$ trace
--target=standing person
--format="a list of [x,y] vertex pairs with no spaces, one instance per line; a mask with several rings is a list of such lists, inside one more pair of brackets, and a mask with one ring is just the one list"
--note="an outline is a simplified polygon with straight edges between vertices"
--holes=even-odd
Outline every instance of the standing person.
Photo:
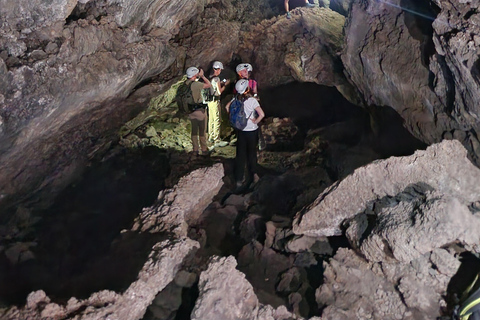
[[[235,192],[240,192],[247,187],[253,182],[258,179],[257,170],[257,153],[256,151],[258,135],[258,123],[263,119],[265,115],[257,100],[252,96],[251,89],[249,88],[247,79],[240,79],[235,86],[237,93],[234,99],[226,105],[227,112],[230,112],[230,106],[234,100],[238,100],[242,101],[245,114],[248,115],[248,122],[243,130],[235,129],[237,137],[234,173],[236,184],[236,188]],[[242,183],[245,173],[245,165],[247,168],[247,174],[245,178],[245,184]]]
[[210,98],[208,104],[208,125],[209,141],[213,142],[215,147],[223,147],[229,144],[228,143],[220,139],[221,119],[221,112],[220,101],[221,95],[225,89],[225,86],[229,84],[229,80],[221,81],[219,76],[223,69],[224,69],[223,64],[219,61],[215,61],[213,64],[213,74],[209,77],[212,85],[210,89]]
[[[253,67],[248,63],[242,63],[238,65],[237,65],[236,69],[237,73],[241,80],[242,79],[247,79],[251,94],[253,94],[253,97],[259,101],[260,101],[260,99],[258,95],[258,84],[256,80],[252,79],[251,78],[251,74],[253,70]],[[263,150],[266,148],[266,144],[265,139],[263,135],[261,125],[259,125],[258,129],[259,141],[259,145],[258,143],[259,150]]]
[[258,100],[258,85],[256,80],[252,79],[250,79],[251,73],[253,71],[253,67],[248,63],[242,63],[238,65],[237,64],[236,71],[239,77],[239,79],[246,79],[250,82],[249,83],[250,90],[254,97]]
[[[286,13],[286,17],[287,19],[291,19],[291,16],[289,10],[289,0],[284,0],[284,5]],[[305,6],[310,8],[315,7],[315,5],[308,2],[308,0],[305,0]]]
[[[206,141],[206,112],[205,110],[207,106],[204,102],[204,99],[202,95],[202,90],[211,87],[211,83],[204,75],[204,71],[195,67],[191,67],[187,69],[186,74],[188,79],[186,82],[190,87],[192,93],[194,104],[189,106],[191,111],[188,117],[191,122],[191,136],[194,156],[199,154],[199,149],[201,149],[201,155],[209,155],[209,152]],[[197,81],[201,78],[203,82]]]

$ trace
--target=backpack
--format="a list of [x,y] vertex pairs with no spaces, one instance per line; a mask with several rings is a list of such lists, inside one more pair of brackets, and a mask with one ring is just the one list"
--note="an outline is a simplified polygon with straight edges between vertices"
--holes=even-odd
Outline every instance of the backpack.
[[177,89],[177,93],[175,99],[179,108],[181,112],[186,113],[188,113],[192,111],[190,106],[195,105],[195,104],[191,87],[192,82],[190,82],[187,80],[182,83]]
[[231,104],[229,109],[230,113],[229,120],[230,118],[230,123],[233,127],[237,129],[242,130],[247,126],[248,120],[251,115],[247,116],[244,109],[244,103],[238,99],[234,99],[234,100]]
[[[469,287],[464,294],[467,297],[463,297],[463,298],[461,303],[455,307],[454,313],[452,319],[459,320],[480,320],[480,288],[478,279],[479,275],[477,275],[474,281]],[[471,290],[475,287],[477,287],[475,291]]]

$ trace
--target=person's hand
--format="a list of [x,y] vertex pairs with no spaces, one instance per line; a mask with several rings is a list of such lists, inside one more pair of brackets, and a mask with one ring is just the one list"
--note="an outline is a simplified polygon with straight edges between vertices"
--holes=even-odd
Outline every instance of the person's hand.
[[204,75],[204,70],[200,68],[199,71],[199,77],[203,77]]

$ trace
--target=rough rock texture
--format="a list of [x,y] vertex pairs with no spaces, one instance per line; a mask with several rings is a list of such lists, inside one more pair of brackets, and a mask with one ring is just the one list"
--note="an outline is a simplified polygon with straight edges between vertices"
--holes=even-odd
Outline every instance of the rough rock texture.
[[331,0],[329,5],[330,9],[331,9],[345,16],[348,16],[349,10],[351,3],[353,3],[353,0]]
[[43,291],[37,291],[30,294],[25,308],[21,309],[14,307],[8,310],[4,314],[0,314],[1,318],[6,320],[29,319],[69,319],[98,320],[102,319],[123,320],[142,319],[147,308],[154,299],[157,293],[167,286],[174,278],[186,256],[195,248],[199,247],[198,243],[187,238],[174,241],[166,241],[156,244],[138,276],[138,280],[132,283],[124,293],[120,294],[110,291],[104,291],[93,293],[89,299],[79,301],[72,297],[64,307],[50,302],[50,300]]
[[345,18],[336,12],[323,8],[315,8],[313,9],[299,9],[292,11],[292,19],[288,20],[284,18],[274,18],[249,27],[242,35],[242,40],[239,44],[238,52],[242,58],[254,64],[256,78],[261,86],[274,86],[290,82],[294,79],[303,82],[313,82],[328,86],[336,86],[349,100],[358,102],[359,100],[350,84],[346,80],[341,70],[339,57],[343,44],[343,29]]
[[[480,242],[480,219],[472,214],[468,207],[455,198],[433,191],[428,191],[412,199],[398,200],[398,204],[380,209],[374,228],[361,243],[360,250],[370,262],[388,261],[392,258],[403,263],[407,263],[423,254],[427,253],[455,242],[459,242],[470,251],[478,253]],[[380,203],[376,202],[375,207],[380,207]]]
[[[478,164],[479,144],[477,133],[479,127],[477,102],[479,98],[478,63],[478,49],[479,38],[471,35],[478,34],[478,9],[480,4],[476,1],[460,1],[438,0],[432,1],[441,11],[437,14],[428,1],[401,0],[385,1],[368,0],[353,2],[345,30],[345,45],[342,60],[349,78],[361,92],[367,105],[389,106],[396,110],[405,121],[405,125],[416,137],[429,144],[438,142],[445,137],[453,137],[461,141]],[[434,20],[433,29],[430,20]]]
[[242,319],[261,320],[301,319],[288,311],[284,306],[279,307],[276,309],[269,305],[260,305],[250,283],[245,279],[245,275],[235,269],[237,264],[233,256],[228,257],[212,257],[207,270],[201,273],[199,285],[199,296],[191,315],[191,320],[223,319],[221,320],[238,320]]
[[262,87],[266,87],[296,80],[314,82],[339,88],[349,97],[357,98],[343,76],[338,57],[343,41],[342,29],[345,17],[326,9],[296,9],[291,22],[283,17],[277,18],[268,1],[176,1],[168,0],[146,1],[57,1],[48,7],[40,2],[15,2],[4,0],[0,10],[0,147],[0,202],[4,208],[29,197],[32,202],[40,198],[45,202],[71,181],[94,156],[100,156],[116,137],[115,130],[146,108],[151,98],[164,92],[179,79],[188,65],[201,66],[206,69],[212,60],[217,59],[227,62],[235,55],[252,63]]
[[294,233],[320,237],[325,236],[340,235],[342,222],[364,211],[367,206],[375,200],[387,196],[394,196],[412,184],[425,183],[440,192],[455,198],[463,205],[467,206],[480,200],[480,187],[478,183],[480,172],[467,158],[467,152],[460,142],[453,140],[446,140],[441,143],[430,146],[424,151],[417,151],[414,155],[406,157],[393,157],[386,160],[381,160],[360,168],[340,182],[336,183],[319,195],[315,202],[303,211],[298,213],[293,226]]
[[245,276],[235,269],[237,263],[233,257],[222,258],[214,257],[211,261],[207,270],[200,275],[199,290],[199,297],[193,310],[191,319],[194,320],[219,318],[227,320],[242,319],[253,319],[252,315],[258,312],[259,303],[251,285],[245,280]]
[[[329,262],[325,263],[324,284],[316,291],[316,299],[319,304],[326,306],[321,316],[326,319],[426,319],[434,319],[439,316],[440,308],[445,306],[445,302],[441,296],[445,295],[448,282],[458,269],[460,263],[445,250],[439,249],[430,254],[422,256],[408,264],[373,263],[366,261],[351,250],[341,248]],[[438,263],[448,267],[437,269]]]
[[224,170],[222,164],[216,164],[211,167],[198,169],[183,177],[173,189],[162,190],[159,195],[157,204],[144,210],[136,220],[131,230],[145,232],[173,232],[178,236],[183,237],[187,235],[188,227],[189,223],[195,222],[223,185]]

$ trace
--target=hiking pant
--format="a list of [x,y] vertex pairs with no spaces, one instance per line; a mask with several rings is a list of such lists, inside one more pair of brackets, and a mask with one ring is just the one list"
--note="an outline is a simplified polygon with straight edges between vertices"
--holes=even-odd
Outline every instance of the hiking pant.
[[251,131],[243,131],[236,129],[237,138],[236,149],[235,165],[234,170],[235,182],[242,182],[244,175],[246,164],[247,170],[247,175],[245,180],[249,182],[253,181],[253,177],[257,170],[257,148],[258,134],[257,130]]
[[214,101],[208,102],[208,128],[209,140],[213,141],[214,142],[220,140],[220,130],[221,120],[220,113],[221,115],[220,105],[220,101],[218,100]]
[[190,119],[191,123],[191,137],[193,149],[193,152],[198,152],[200,148],[203,153],[208,151],[206,140],[206,120],[207,120],[204,109],[199,109],[189,114],[188,118]]

